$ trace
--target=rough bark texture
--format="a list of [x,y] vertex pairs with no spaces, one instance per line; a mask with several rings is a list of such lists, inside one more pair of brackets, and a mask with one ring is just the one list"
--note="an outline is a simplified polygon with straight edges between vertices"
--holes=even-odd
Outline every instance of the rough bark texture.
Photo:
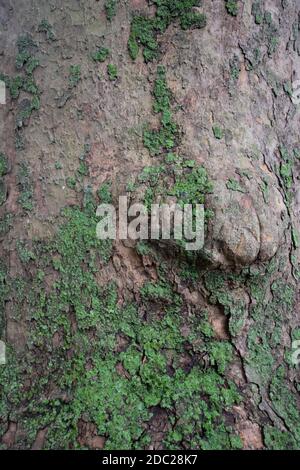
[[[300,447],[299,374],[292,342],[300,339],[299,294],[299,170],[300,166],[299,107],[292,100],[292,83],[300,79],[300,3],[293,0],[258,0],[156,1],[0,0],[0,79],[6,83],[7,103],[0,106],[1,139],[0,144],[0,339],[6,343],[7,365],[0,365],[0,431],[2,448],[183,449],[283,449]],[[176,197],[184,202],[204,201],[208,217],[204,249],[192,256],[170,243],[101,242],[96,239],[96,208],[99,202],[114,202],[124,193],[147,203]]]

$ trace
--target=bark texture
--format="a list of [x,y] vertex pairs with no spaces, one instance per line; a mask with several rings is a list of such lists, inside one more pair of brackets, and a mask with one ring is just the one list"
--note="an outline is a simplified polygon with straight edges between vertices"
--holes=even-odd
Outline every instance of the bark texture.
[[[299,107],[294,95],[300,75],[300,2],[292,0],[126,1],[60,0],[0,0],[0,79],[6,84],[6,105],[0,105],[0,338],[6,345],[6,365],[0,365],[0,436],[2,448],[181,449],[297,449],[300,445],[298,341],[300,337],[299,286],[300,176]],[[101,202],[117,204],[119,195],[149,204],[159,201],[204,202],[207,218],[204,248],[192,256],[174,244],[126,241],[102,242],[96,239],[96,206]]]

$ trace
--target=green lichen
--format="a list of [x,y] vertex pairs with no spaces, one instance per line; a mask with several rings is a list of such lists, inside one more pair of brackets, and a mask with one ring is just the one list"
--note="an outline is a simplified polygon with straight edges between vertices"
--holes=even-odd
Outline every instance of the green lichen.
[[242,187],[238,181],[232,178],[230,178],[226,183],[226,188],[230,190],[239,192],[243,193],[247,192]]
[[300,417],[298,404],[295,398],[295,394],[290,389],[287,380],[285,367],[282,365],[278,367],[273,375],[270,386],[270,396],[275,412],[283,421],[285,428],[280,430],[275,426],[266,426],[264,429],[264,436],[266,444],[269,449],[284,450],[298,449],[300,442],[300,430],[299,421]]
[[17,46],[18,52],[16,58],[16,67],[17,69],[21,69],[26,65],[27,65],[30,60],[32,60],[34,52],[35,52],[37,47],[32,38],[29,34],[26,34],[19,37],[17,41]]
[[24,101],[21,104],[21,108],[17,114],[16,118],[15,133],[15,146],[16,150],[23,150],[25,146],[21,129],[23,125],[23,121],[29,119],[33,111],[40,109],[40,91],[34,79],[34,72],[39,65],[39,60],[34,56],[37,51],[37,47],[29,33],[18,37],[17,46],[18,52],[16,56],[16,68],[20,71],[21,75],[11,76],[0,73],[0,79],[4,81],[13,100],[17,100],[22,90],[32,95],[30,100]]
[[105,10],[108,21],[112,21],[112,19],[116,16],[118,3],[118,0],[106,0],[105,3]]
[[295,227],[292,227],[291,233],[292,235],[292,239],[293,245],[295,249],[299,248],[300,244],[300,237],[299,233]]
[[96,62],[103,62],[109,57],[110,53],[109,49],[104,47],[100,47],[96,52],[92,53],[91,58]]
[[107,66],[107,70],[108,76],[110,81],[115,81],[118,77],[118,70],[116,65],[112,64],[108,64]]
[[294,151],[292,151],[283,145],[279,147],[280,160],[279,167],[277,170],[278,175],[282,184],[285,198],[286,205],[289,207],[291,203],[292,195],[292,190],[294,178],[294,172],[295,158],[297,158]]
[[33,252],[27,247],[25,242],[22,240],[18,240],[16,245],[18,254],[21,261],[24,265],[27,265],[30,261],[34,261],[36,258]]
[[229,63],[230,73],[230,77],[233,82],[235,82],[238,80],[241,69],[241,65],[239,59],[237,55],[234,55],[230,61]]
[[81,66],[79,65],[71,65],[69,69],[69,78],[68,76],[69,84],[69,88],[74,88],[77,86],[81,79]]
[[7,198],[7,187],[5,182],[3,178],[0,178],[0,206],[4,204]]
[[204,204],[205,200],[205,195],[211,193],[213,190],[213,184],[209,179],[206,171],[204,167],[200,166],[196,166],[191,170],[185,170],[182,174],[177,176],[175,182],[174,186],[169,190],[169,194],[176,196],[179,204],[183,205],[184,204]]
[[259,25],[263,23],[264,17],[264,13],[261,4],[260,0],[259,2],[254,2],[252,5],[252,15],[254,16],[255,22],[255,23]]
[[223,138],[224,134],[222,128],[218,125],[214,125],[212,128],[214,136],[216,139],[221,140]]
[[0,154],[0,178],[7,174],[8,170],[8,162],[6,157],[1,151]]
[[11,213],[7,213],[2,217],[0,217],[0,237],[3,237],[7,235],[12,226],[12,220],[13,218]]
[[143,46],[143,55],[146,62],[151,61],[157,58],[159,53],[158,39],[158,35],[164,33],[172,22],[179,21],[181,28],[185,30],[189,29],[206,27],[206,18],[204,14],[193,11],[193,7],[199,6],[199,0],[186,0],[182,1],[166,0],[153,0],[156,7],[155,17],[141,16],[135,15],[132,20],[130,34],[128,42],[128,50],[130,55],[133,60],[137,58],[140,46]]
[[110,204],[112,203],[111,184],[110,182],[104,182],[99,188],[97,192],[98,198],[99,196],[100,203],[106,204]]
[[[145,284],[141,290],[141,304],[119,304],[117,290],[114,284],[100,286],[97,280],[100,265],[110,260],[111,252],[106,245],[95,237],[97,219],[92,210],[75,207],[64,210],[63,220],[54,239],[44,243],[40,242],[28,249],[23,241],[20,246],[22,261],[26,264],[35,262],[38,268],[37,273],[19,283],[18,294],[14,288],[15,304],[25,305],[31,326],[26,353],[15,359],[9,350],[8,365],[0,370],[0,389],[4,399],[1,403],[0,414],[4,427],[13,409],[17,416],[19,429],[23,429],[22,448],[31,448],[38,430],[47,427],[45,449],[79,448],[79,420],[86,419],[96,426],[97,434],[105,437],[105,450],[148,448],[151,439],[146,427],[153,413],[153,407],[158,406],[167,412],[170,426],[164,437],[164,448],[182,448],[187,441],[196,449],[228,449],[241,447],[240,439],[226,424],[223,415],[230,413],[231,407],[239,402],[240,398],[235,385],[224,377],[234,352],[229,343],[215,340],[205,318],[201,318],[199,334],[189,338],[191,350],[207,350],[211,368],[194,360],[186,371],[180,362],[187,344],[187,337],[182,335],[181,328],[199,321],[199,315],[191,313],[188,320],[181,315],[182,299],[170,281],[164,280]],[[50,285],[46,277],[52,265],[56,273],[55,282]],[[21,386],[29,375],[31,379],[29,388]],[[120,337],[127,338],[121,350],[118,345]],[[55,398],[48,392],[54,388],[60,392]],[[37,349],[40,353],[33,361],[32,348]],[[52,341],[54,334],[61,338],[57,344]],[[163,315],[154,313],[156,304]],[[140,314],[147,308],[147,319]],[[33,375],[30,370],[33,366],[38,373]]]
[[225,7],[228,13],[233,16],[237,16],[239,8],[238,4],[238,0],[225,0]]
[[47,19],[43,19],[40,23],[38,27],[38,31],[41,32],[45,33],[46,37],[48,41],[54,41],[55,39],[55,35],[53,31],[53,27],[52,26]]
[[32,178],[28,166],[25,162],[20,163],[17,179],[19,189],[19,193],[18,201],[24,210],[29,211],[33,210],[33,187]]
[[205,27],[206,25],[206,17],[204,14],[200,14],[195,12],[187,12],[181,16],[180,21],[181,28],[184,30],[193,29],[200,29]]
[[157,155],[163,151],[170,151],[176,144],[178,133],[178,127],[174,120],[173,120],[171,108],[171,93],[167,86],[166,77],[166,72],[164,66],[158,66],[157,71],[157,77],[154,84],[154,92],[153,90],[154,99],[153,110],[155,114],[160,114],[160,128],[157,130],[152,130],[147,126],[143,134],[144,145],[149,151],[150,155]]

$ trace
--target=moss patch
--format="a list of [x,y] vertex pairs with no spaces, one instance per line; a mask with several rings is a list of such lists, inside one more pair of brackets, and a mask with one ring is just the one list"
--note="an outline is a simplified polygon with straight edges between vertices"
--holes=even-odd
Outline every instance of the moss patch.
[[171,23],[179,21],[181,28],[185,30],[189,29],[206,27],[206,16],[195,11],[192,8],[200,5],[200,0],[194,0],[175,1],[171,0],[153,0],[156,7],[156,12],[154,17],[138,16],[134,16],[131,25],[130,36],[128,42],[128,48],[130,56],[134,60],[137,58],[140,47],[143,47],[143,55],[146,62],[151,61],[157,58],[159,53],[158,36],[166,31]]

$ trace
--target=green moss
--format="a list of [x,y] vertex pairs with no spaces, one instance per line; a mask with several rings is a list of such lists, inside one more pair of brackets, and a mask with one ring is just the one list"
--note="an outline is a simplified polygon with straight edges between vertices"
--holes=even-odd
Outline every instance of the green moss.
[[29,119],[31,115],[34,110],[39,110],[40,108],[40,101],[39,97],[36,95],[30,100],[26,101],[24,106],[21,107],[23,108],[19,110],[16,117],[16,122],[17,126],[21,128],[22,126],[23,121]]
[[220,304],[224,309],[224,314],[233,317],[235,322],[235,311],[237,307],[227,283],[231,281],[226,274],[218,271],[211,271],[205,275],[204,279],[205,285],[210,295],[209,301],[213,304]]
[[255,22],[255,23],[259,25],[263,23],[264,17],[264,13],[260,1],[256,2],[255,1],[252,5],[252,15],[254,16]]
[[33,186],[31,176],[28,167],[23,161],[20,165],[17,179],[20,195],[19,193],[18,201],[24,210],[29,211],[33,210]]
[[291,81],[287,81],[283,83],[283,88],[286,94],[291,98],[293,94],[292,85]]
[[60,170],[63,169],[63,165],[60,161],[56,161],[55,164],[55,168],[56,170]]
[[293,226],[292,229],[292,239],[293,245],[295,249],[299,248],[300,244],[300,238],[299,233]]
[[23,137],[23,133],[20,129],[16,129],[15,134],[15,149],[18,151],[23,150],[25,149],[25,145]]
[[130,56],[134,61],[137,57],[138,53],[140,44],[144,47],[144,58],[146,61],[150,61],[157,57],[158,49],[158,44],[156,38],[157,33],[155,27],[155,22],[153,18],[149,18],[140,16],[135,16],[132,21],[131,26],[131,30],[128,43],[128,48]]
[[8,80],[8,87],[11,95],[13,99],[17,99],[21,90],[23,86],[23,79],[21,76],[17,76]]
[[[8,292],[7,279],[7,269],[3,259],[0,262],[0,337],[1,339],[5,337],[5,302],[7,299]],[[1,408],[1,403],[0,405],[0,410]]]
[[7,174],[8,170],[8,162],[6,157],[1,151],[0,154],[0,178]]
[[296,155],[294,151],[292,151],[283,145],[279,147],[280,158],[281,157],[279,165],[277,168],[277,174],[281,181],[284,193],[286,205],[289,207],[291,203],[292,195],[292,189],[294,178],[294,168]]
[[293,176],[292,172],[293,168],[293,164],[292,161],[288,161],[280,164],[280,175],[283,180],[285,187],[288,191],[292,186],[293,182],[292,176]]
[[208,352],[211,364],[217,366],[218,371],[222,374],[224,374],[226,369],[228,365],[232,360],[233,348],[230,343],[226,342],[215,341],[210,343],[208,347]]
[[34,261],[36,259],[34,253],[28,248],[23,240],[18,240],[16,245],[18,254],[21,261],[24,265],[27,265],[30,261]]
[[286,373],[284,366],[279,366],[273,375],[270,387],[270,396],[275,412],[283,421],[287,429],[286,432],[275,427],[267,426],[264,429],[264,436],[266,444],[269,449],[283,450],[299,448],[300,440],[299,412],[297,402],[294,395],[289,388],[287,380]]
[[153,90],[154,99],[153,110],[156,114],[161,113],[160,124],[160,128],[157,130],[150,130],[147,126],[145,129],[143,135],[144,145],[149,151],[150,155],[157,155],[163,151],[168,151],[175,147],[178,134],[178,129],[177,124],[173,121],[171,109],[171,94],[166,81],[166,72],[164,66],[157,66],[157,77],[154,84],[154,92]]
[[[271,282],[271,278],[274,274],[274,270],[278,269],[277,263],[273,260],[264,271],[251,275],[249,282],[251,293],[255,301],[250,310],[250,314],[254,322],[248,333],[247,343],[248,349],[246,360],[257,383],[265,385],[269,382],[275,363],[276,357],[274,352],[282,342],[283,326],[283,319],[293,309],[295,294],[293,286],[284,282],[280,277],[271,283]],[[269,298],[269,289],[270,283],[272,298]]]
[[239,60],[238,56],[234,55],[232,59],[230,60],[229,64],[230,72],[230,76],[231,80],[235,82],[238,80],[241,69],[240,61]]
[[[194,369],[185,378],[181,371],[175,373],[176,382],[175,385],[177,390],[176,397],[177,397],[176,404],[179,408],[181,412],[181,418],[176,427],[176,433],[170,431],[166,447],[174,449],[174,442],[187,441],[191,448],[207,450],[212,449],[216,450],[221,449],[231,448],[230,433],[223,423],[216,420],[222,406],[229,406],[238,400],[238,396],[233,386],[225,390],[222,378],[214,371],[201,372]],[[208,397],[209,406],[204,399],[192,402],[188,397],[194,396],[197,388],[200,395]],[[199,429],[199,433],[194,433],[195,426]]]
[[69,86],[71,89],[76,87],[80,81],[81,79],[81,66],[79,65],[71,65],[69,71]]
[[206,287],[210,295],[209,299],[212,304],[218,304],[222,306],[224,310],[224,314],[228,316],[229,331],[233,338],[238,335],[242,329],[247,315],[247,305],[239,299],[235,299],[234,294],[234,285],[246,285],[245,273],[238,276],[231,273],[224,273],[217,271],[211,271],[205,275],[204,279]]
[[144,299],[148,299],[157,301],[161,301],[170,302],[175,300],[175,296],[172,290],[171,286],[163,282],[154,283],[150,282],[148,282],[142,287],[141,292],[141,294]]
[[79,178],[79,179],[84,176],[87,176],[88,174],[88,168],[87,164],[83,161],[81,161],[78,168],[77,169],[77,174]]
[[104,182],[99,188],[97,192],[98,198],[99,196],[100,203],[108,204],[112,203],[111,184],[110,182]]
[[0,217],[0,237],[6,236],[7,232],[8,233],[12,226],[12,216],[9,212],[2,217]]
[[157,76],[154,84],[154,88],[153,93],[155,100],[154,99],[153,109],[155,113],[170,113],[170,103],[171,93],[167,85],[166,78],[166,69],[161,65],[157,67]]
[[5,203],[5,202],[7,198],[7,187],[3,178],[0,178],[0,206]]
[[33,57],[32,57],[27,61],[26,68],[26,73],[31,76],[34,71],[39,65],[39,60]]
[[[86,159],[89,153],[90,149],[89,145],[85,145],[83,152],[79,157],[79,164],[75,172],[75,176],[70,176],[66,178],[66,184],[69,188],[78,192],[83,191],[81,192],[89,191],[88,186],[84,187],[85,178],[89,175],[89,168],[87,164]],[[88,197],[88,194],[84,194],[84,197]]]
[[184,30],[193,29],[200,29],[205,27],[206,25],[206,16],[203,14],[201,14],[193,12],[187,12],[181,16],[180,21],[181,28]]
[[[233,338],[240,333],[246,321],[251,323],[247,333],[247,350],[244,357],[244,365],[251,380],[263,389],[267,388],[276,365],[277,351],[282,343],[283,327],[283,320],[293,308],[295,295],[293,286],[284,282],[280,277],[282,274],[279,270],[279,278],[271,283],[271,280],[279,268],[275,259],[270,264],[261,269],[246,270],[239,275],[215,271],[210,272],[204,276],[205,286],[210,294],[209,302],[223,306],[225,315],[229,316],[229,331]],[[239,295],[235,298],[235,287],[239,293],[241,286],[244,290],[248,285],[252,302],[248,313],[246,304],[241,300]],[[269,288],[271,284],[272,299],[269,296]]]
[[[14,77],[11,77],[0,75],[0,79],[4,80],[7,86],[13,99],[17,99],[22,89],[23,90],[33,95],[38,95],[39,91],[37,86],[32,76],[32,72],[33,72],[37,65],[37,61],[34,59],[32,62],[35,65],[32,69],[29,67],[27,72],[27,66],[26,69],[27,75],[23,76],[18,75]],[[28,63],[30,67],[31,62]]]
[[290,432],[281,430],[274,426],[264,426],[263,432],[264,440],[265,445],[267,449],[272,450],[281,450],[285,451],[290,450],[298,450],[297,443],[293,437]]
[[55,39],[55,34],[54,34],[52,25],[49,23],[47,19],[43,19],[40,23],[38,27],[38,31],[41,32],[45,33],[46,37],[48,41],[54,41]]
[[216,125],[214,125],[212,129],[213,129],[213,133],[215,138],[219,140],[223,138],[223,131],[220,126]]
[[204,204],[205,200],[205,195],[212,192],[213,186],[211,182],[208,177],[207,173],[204,167],[200,166],[197,166],[191,170],[185,170],[182,175],[178,175],[175,182],[174,186],[167,192],[170,194],[176,196],[179,204]]
[[270,198],[269,189],[269,184],[267,180],[265,179],[264,178],[261,186],[260,184],[260,188],[261,190],[263,195],[264,201],[267,204],[269,204],[269,196]]
[[150,166],[144,167],[141,173],[138,177],[139,182],[143,183],[147,183],[151,185],[151,186],[155,185],[158,182],[160,175],[164,174],[165,168],[163,165],[159,165],[155,166]]
[[233,16],[237,16],[239,8],[238,5],[238,0],[225,0],[225,7],[228,13]]
[[271,12],[267,11],[265,11],[264,18],[265,23],[269,25],[273,24],[272,23],[272,16]]
[[22,109],[17,113],[15,129],[15,146],[16,150],[23,150],[25,147],[21,129],[23,125],[23,120],[29,119],[33,111],[40,109],[40,91],[34,79],[33,74],[39,64],[39,60],[33,55],[37,52],[37,47],[29,33],[19,37],[17,41],[17,46],[18,52],[16,58],[16,68],[22,70],[22,75],[18,75],[11,77],[0,73],[0,79],[4,81],[10,92],[11,98],[17,100],[22,90],[32,95],[31,99],[24,107],[24,102],[21,103]]
[[[254,18],[256,24],[260,26],[258,35],[256,37],[256,42],[259,46],[267,47],[268,56],[272,56],[277,49],[279,41],[279,31],[278,27],[273,20],[272,15],[269,11],[265,11],[263,7],[263,2],[259,1],[255,1],[252,5],[252,14]],[[261,62],[262,56],[260,47],[254,49],[252,54],[257,56],[253,61],[253,67],[259,65],[257,64]],[[253,52],[257,49],[258,52],[259,50],[259,54]]]
[[137,38],[137,34],[132,32],[131,33],[129,37],[127,46],[129,54],[132,60],[136,60],[137,57],[139,52],[139,44]]
[[32,76],[28,76],[28,75],[23,78],[23,82],[22,89],[27,92],[33,95],[34,96],[39,96],[39,90]]
[[103,62],[109,57],[110,53],[109,49],[104,47],[100,47],[96,52],[92,53],[91,58],[96,62]]
[[167,151],[172,149],[176,146],[176,141],[174,135],[177,130],[176,123],[174,125],[162,128],[158,131],[149,130],[148,128],[145,129],[143,134],[144,138],[144,145],[149,151],[150,155],[154,156],[159,154],[163,150]]
[[18,52],[16,58],[16,68],[18,69],[22,69],[24,65],[28,63],[28,61],[32,60],[33,53],[34,53],[36,49],[36,45],[33,40],[31,36],[29,34],[25,34],[25,35],[20,36],[17,41],[17,46]]
[[246,191],[243,189],[238,181],[232,178],[230,178],[226,183],[227,190],[228,189],[234,191],[245,193]]
[[76,187],[76,179],[73,177],[69,177],[66,179],[66,183],[69,188],[74,190]]
[[[171,430],[166,435],[164,444],[165,448],[178,448],[185,442],[191,442],[194,448],[204,449],[213,448],[220,449],[235,448],[240,445],[238,439],[225,424],[223,416],[239,399],[236,387],[223,376],[232,356],[232,349],[229,343],[216,341],[206,317],[193,312],[187,317],[182,315],[183,302],[172,282],[165,278],[168,270],[161,269],[159,281],[145,283],[140,292],[141,300],[139,304],[128,303],[121,306],[115,284],[103,286],[98,283],[101,267],[111,258],[111,244],[98,240],[95,235],[96,230],[95,203],[87,204],[84,197],[83,207],[68,208],[63,212],[61,224],[54,238],[46,243],[41,241],[30,246],[24,241],[18,242],[18,252],[23,265],[36,264],[34,274],[13,283],[15,312],[22,308],[31,324],[27,347],[16,367],[10,355],[8,368],[0,370],[0,390],[5,396],[0,408],[0,414],[4,424],[13,412],[18,414],[18,426],[25,431],[21,448],[30,448],[35,439],[37,430],[48,427],[45,448],[78,448],[79,422],[83,418],[95,424],[98,435],[106,436],[105,449],[132,449],[148,448],[151,439],[145,429],[152,415],[152,406],[158,406],[167,412]],[[210,369],[191,358],[191,366],[184,368],[181,362],[188,344],[188,351],[207,351],[210,363]],[[110,201],[109,183],[100,189],[100,201]],[[182,335],[182,327],[192,330],[196,321],[199,326],[195,335]],[[55,281],[49,282],[51,267],[56,271]],[[29,376],[31,380],[29,389],[21,387]],[[59,390],[59,395],[54,398],[48,391]],[[118,345],[121,337],[126,340],[121,350]],[[54,346],[53,335],[62,339]],[[140,248],[142,254],[148,254],[150,249]],[[40,352],[32,357],[32,350]],[[32,367],[38,372],[32,375]],[[93,198],[89,192],[89,202]]]
[[181,279],[188,282],[193,283],[198,281],[200,276],[199,271],[195,263],[191,263],[185,264],[184,262],[180,261],[180,268],[179,274]]
[[113,21],[112,20],[116,14],[117,10],[118,0],[106,0],[105,3],[105,8],[106,16],[109,21]]
[[273,295],[273,304],[277,304],[280,308],[280,306],[286,309],[291,310],[294,302],[295,293],[294,289],[292,285],[285,282],[281,279],[278,279],[271,284],[271,291]]
[[155,17],[150,17],[137,15],[133,17],[131,24],[131,29],[128,44],[129,54],[134,61],[137,58],[140,46],[143,46],[143,55],[146,62],[154,60],[158,57],[159,50],[158,41],[158,35],[165,32],[172,22],[179,21],[182,29],[204,28],[206,24],[206,18],[204,14],[199,14],[191,9],[200,4],[199,0],[186,0],[182,1],[164,0],[153,0],[156,7]]
[[151,251],[151,247],[146,242],[140,241],[137,244],[136,249],[137,253],[142,256],[145,256],[150,255]]
[[117,66],[113,64],[108,64],[107,67],[107,71],[109,79],[109,80],[114,81],[118,78],[118,73]]
[[[38,429],[48,427],[45,448],[78,448],[78,422],[82,417],[95,424],[98,435],[106,436],[105,450],[147,448],[151,440],[144,427],[152,416],[152,406],[158,406],[167,411],[172,430],[166,435],[165,448],[177,448],[182,441],[193,442],[193,448],[236,448],[239,444],[237,437],[225,426],[223,414],[240,401],[235,385],[222,376],[230,358],[232,348],[224,342],[208,344],[212,369],[206,370],[196,361],[187,372],[179,364],[187,339],[181,334],[181,327],[189,321],[180,315],[181,299],[169,282],[146,283],[141,291],[144,307],[148,306],[149,319],[142,318],[134,304],[119,306],[116,288],[113,284],[102,287],[96,282],[97,268],[93,260],[101,244],[95,237],[95,221],[92,213],[73,208],[65,211],[65,219],[53,241],[47,246],[38,245],[35,255],[42,270],[31,280],[25,279],[20,300],[23,306],[26,295],[31,328],[29,342],[30,347],[38,348],[40,355],[31,363],[32,356],[27,352],[16,367],[10,356],[8,368],[0,370],[0,390],[6,396],[1,405],[0,413],[4,422],[11,414],[11,406],[17,411],[19,428],[26,431],[22,447],[29,448],[34,441]],[[46,273],[52,260],[57,273],[56,282],[47,288]],[[47,391],[52,385],[70,399],[50,397]],[[53,347],[51,338],[55,332],[62,332],[62,343]],[[158,303],[164,314],[158,318],[151,307]],[[126,338],[126,346],[120,351],[117,346],[120,335]],[[22,384],[28,373],[31,378],[30,388],[22,389]],[[71,318],[75,314],[76,332],[72,328]],[[210,336],[206,327],[203,338],[209,341]],[[40,373],[33,375],[30,371],[32,366]],[[120,363],[127,374],[120,373]],[[200,330],[197,340],[202,338]],[[91,332],[95,340],[90,340]]]
[[265,12],[264,17],[264,26],[263,33],[264,39],[267,45],[268,51],[268,56],[272,56],[277,49],[278,44],[279,42],[279,38],[278,29],[276,25],[273,22],[271,13],[267,12]]
[[21,389],[22,384],[20,381],[20,365],[15,355],[8,345],[6,348],[6,356],[7,362],[10,366],[9,367],[5,366],[0,366],[0,432],[2,436],[7,429],[6,423],[8,422],[8,417],[11,410],[12,406],[17,407],[21,399],[22,394]]
[[297,159],[299,160],[300,158],[300,149],[296,147],[296,148],[293,149],[293,156]]

